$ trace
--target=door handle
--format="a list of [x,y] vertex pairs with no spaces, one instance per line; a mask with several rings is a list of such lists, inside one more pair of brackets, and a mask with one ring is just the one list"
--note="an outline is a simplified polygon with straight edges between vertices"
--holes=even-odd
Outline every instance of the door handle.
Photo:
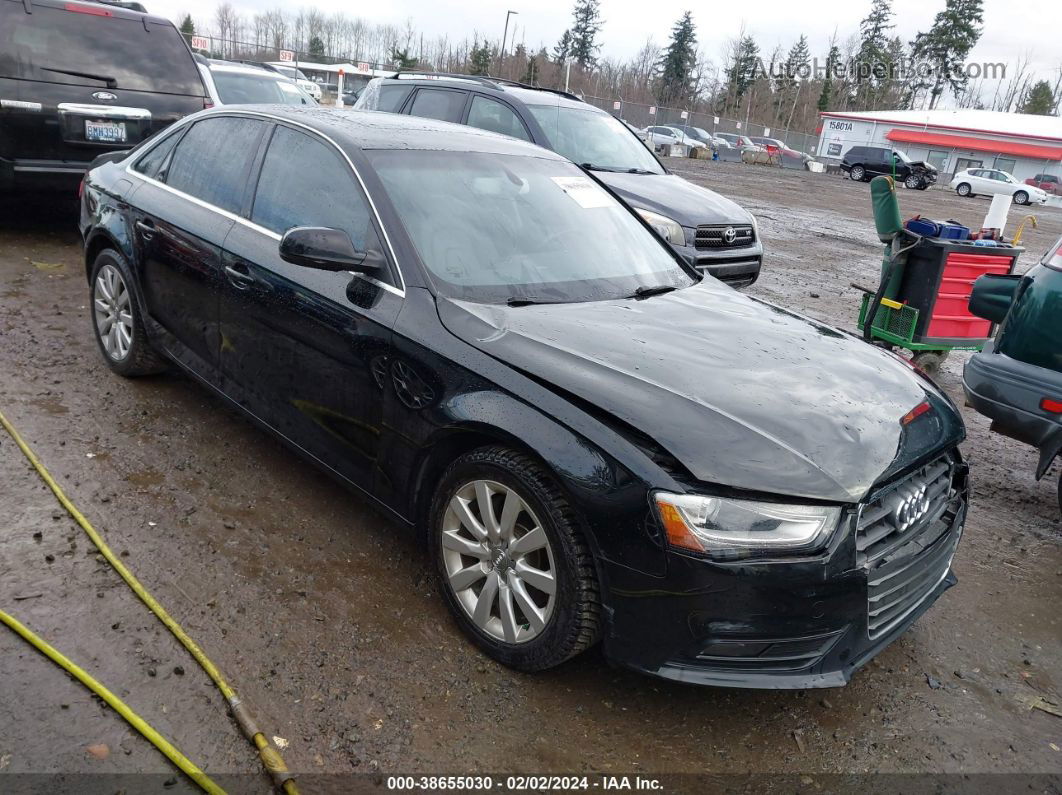
[[140,233],[141,236],[146,242],[152,239],[156,231],[155,225],[151,221],[138,220],[134,223],[136,228]]
[[249,273],[246,263],[237,263],[225,266],[224,269],[230,283],[238,289],[246,289],[258,280]]

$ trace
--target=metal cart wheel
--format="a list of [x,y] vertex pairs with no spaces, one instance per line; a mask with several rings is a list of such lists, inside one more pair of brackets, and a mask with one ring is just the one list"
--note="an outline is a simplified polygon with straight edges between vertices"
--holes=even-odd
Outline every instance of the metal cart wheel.
[[915,354],[912,358],[912,363],[928,375],[933,376],[938,374],[942,365],[950,352],[946,350],[939,351],[922,351]]

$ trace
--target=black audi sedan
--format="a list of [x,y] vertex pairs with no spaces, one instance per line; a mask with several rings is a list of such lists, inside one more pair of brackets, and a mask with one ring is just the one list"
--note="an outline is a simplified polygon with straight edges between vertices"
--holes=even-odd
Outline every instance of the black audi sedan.
[[967,510],[966,468],[957,449],[965,430],[949,398],[905,362],[858,339],[701,276],[601,182],[557,154],[510,137],[429,119],[317,108],[227,106],[191,116],[132,151],[102,156],[83,183],[81,219],[94,334],[106,365],[121,376],[139,376],[175,364],[394,518],[422,533],[445,600],[462,630],[490,656],[522,670],[556,666],[600,640],[609,660],[655,675],[704,684],[797,688],[838,685],[907,628],[955,581],[950,569]]

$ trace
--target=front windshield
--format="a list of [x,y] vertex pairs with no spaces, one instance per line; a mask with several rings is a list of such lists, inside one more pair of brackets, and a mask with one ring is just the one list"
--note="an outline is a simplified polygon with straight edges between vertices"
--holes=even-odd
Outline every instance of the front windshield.
[[581,165],[588,164],[600,170],[631,171],[659,174],[665,173],[658,161],[623,123],[606,113],[583,108],[540,105],[528,105],[530,111],[547,136],[554,151]]
[[294,82],[274,75],[214,70],[212,74],[221,102],[225,104],[285,104],[296,105],[315,104],[314,100]]
[[550,158],[479,153],[383,150],[372,153],[372,162],[413,243],[439,290],[450,297],[486,303],[503,303],[507,301],[572,302],[627,297],[640,287],[685,287],[696,281],[676,261],[667,247],[627,209],[573,164]]

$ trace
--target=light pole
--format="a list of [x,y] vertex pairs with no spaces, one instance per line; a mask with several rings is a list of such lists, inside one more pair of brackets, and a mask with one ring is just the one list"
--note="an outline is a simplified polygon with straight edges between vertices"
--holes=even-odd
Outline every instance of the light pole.
[[503,67],[504,63],[505,48],[510,17],[513,15],[518,15],[519,12],[510,10],[507,12],[500,52],[500,66]]

